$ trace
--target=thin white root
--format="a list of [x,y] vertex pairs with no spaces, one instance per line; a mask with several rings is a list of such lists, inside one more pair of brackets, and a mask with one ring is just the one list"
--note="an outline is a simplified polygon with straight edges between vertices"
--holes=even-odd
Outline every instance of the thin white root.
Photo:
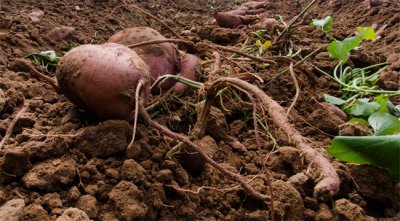
[[131,141],[128,146],[127,149],[130,149],[133,144],[135,140],[137,125],[138,117],[139,107],[139,103],[140,91],[143,86],[145,82],[144,80],[140,80],[136,88],[135,95],[135,105],[134,118],[134,122],[132,136]]

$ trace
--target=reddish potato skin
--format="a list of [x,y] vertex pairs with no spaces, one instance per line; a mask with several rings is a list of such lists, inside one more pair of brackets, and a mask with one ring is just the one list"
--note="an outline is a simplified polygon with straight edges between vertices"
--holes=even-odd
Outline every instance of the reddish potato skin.
[[75,29],[74,27],[62,26],[61,27],[57,27],[48,32],[46,36],[50,41],[55,42],[59,42],[63,40],[69,39],[73,39],[75,38],[74,33]]
[[228,12],[214,12],[214,19],[215,19],[218,26],[226,28],[235,28],[241,25],[243,25],[242,17],[240,15],[236,14],[232,14]]
[[[180,68],[180,63],[178,57],[179,53],[177,48],[173,44],[169,43],[163,43],[159,44],[156,44],[133,48],[137,53],[146,63],[150,68],[150,72],[152,83],[160,76],[168,74],[175,75]],[[162,40],[166,38],[159,33],[153,29],[146,27],[136,27],[125,29],[115,34],[110,38],[108,42],[116,43],[128,46],[142,42],[146,41],[155,40]],[[167,90],[174,85],[174,81],[167,81],[161,85],[161,90]]]
[[[181,52],[181,69],[179,74],[184,77],[193,80],[197,80],[200,72],[200,66],[201,61],[197,56],[183,52]],[[176,94],[180,94],[186,91],[189,87],[189,86],[179,82],[175,84],[174,89],[174,93]]]
[[71,50],[62,57],[58,65],[56,75],[58,84],[63,94],[72,102],[81,108],[89,111],[95,114],[100,120],[113,119],[117,119],[130,120],[132,116],[132,110],[134,109],[133,98],[136,87],[140,79],[145,79],[149,80],[149,68],[141,58],[132,50],[125,46],[112,43],[107,43],[102,45],[82,45]]

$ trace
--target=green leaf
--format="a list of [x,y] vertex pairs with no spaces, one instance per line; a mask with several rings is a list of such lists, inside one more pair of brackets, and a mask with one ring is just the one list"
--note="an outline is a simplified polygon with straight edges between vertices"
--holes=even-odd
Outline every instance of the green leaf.
[[359,45],[362,41],[362,37],[358,36],[353,36],[355,37],[350,37],[345,39],[342,41],[335,40],[328,45],[327,49],[331,58],[336,59],[342,61],[346,61],[349,55],[350,51],[354,49],[359,46]]
[[333,18],[330,16],[328,16],[323,19],[313,19],[313,20],[310,25],[316,27],[320,27],[321,29],[327,33],[331,32],[331,27],[333,23]]
[[388,99],[386,106],[390,114],[391,113],[393,115],[397,117],[400,117],[400,105],[394,106],[392,102],[389,100]]
[[349,120],[348,123],[355,123],[357,122],[362,124],[367,127],[369,126],[368,121],[364,120],[366,119],[360,118],[353,118]]
[[362,116],[367,117],[371,115],[373,113],[379,110],[380,106],[378,103],[374,102],[368,102],[368,99],[358,99],[355,101],[355,105],[352,108],[345,110],[345,112],[351,115],[356,116]]
[[336,97],[326,94],[324,94],[325,101],[331,104],[341,106],[339,105],[344,105],[342,104],[346,103],[346,101],[340,98]]
[[400,120],[396,117],[390,114],[381,112],[376,112],[371,115],[368,119],[368,121],[371,126],[374,130],[374,134],[378,136],[381,135],[391,135],[397,132],[400,132]]
[[360,34],[362,38],[362,39],[367,40],[376,40],[378,37],[373,28],[371,27],[358,27],[356,28],[357,30]]
[[342,161],[363,164],[373,164],[388,169],[391,176],[398,181],[400,181],[400,135],[390,135],[388,136],[369,136],[365,137],[361,136],[357,137],[351,136],[338,136],[333,139],[331,147],[327,151],[329,154]]
[[379,104],[380,106],[379,110],[377,111],[382,112],[388,113],[389,112],[387,106],[387,102],[389,101],[389,97],[385,95],[380,95],[375,98],[375,102]]

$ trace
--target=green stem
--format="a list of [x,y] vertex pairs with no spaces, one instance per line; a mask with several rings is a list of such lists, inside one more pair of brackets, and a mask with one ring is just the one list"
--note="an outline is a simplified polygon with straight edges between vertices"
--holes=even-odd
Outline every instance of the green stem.
[[152,88],[156,85],[157,85],[164,81],[168,79],[172,79],[176,81],[184,84],[196,89],[200,89],[204,84],[196,81],[191,80],[187,78],[183,77],[179,75],[165,75],[161,76],[156,80],[152,86]]
[[[303,63],[309,58],[314,55],[322,49],[320,48],[318,48],[312,52],[293,65],[293,67],[299,66],[299,65]],[[289,71],[289,68],[286,68],[286,69],[282,71],[276,75],[268,79],[268,83],[265,84],[267,84],[271,82],[282,75]],[[328,75],[330,76],[329,73]]]
[[290,29],[293,24],[309,10],[317,1],[318,0],[314,0],[310,2],[300,13],[301,14],[299,14],[292,19],[285,28],[280,34],[275,42],[278,42],[283,35]]

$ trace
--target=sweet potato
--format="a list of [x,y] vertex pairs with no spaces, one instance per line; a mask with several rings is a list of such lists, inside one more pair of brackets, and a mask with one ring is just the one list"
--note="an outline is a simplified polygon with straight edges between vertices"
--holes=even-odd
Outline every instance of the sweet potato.
[[56,77],[60,90],[67,98],[78,106],[95,114],[100,120],[111,119],[119,119],[130,120],[132,117],[132,112],[134,108],[133,100],[136,88],[140,80],[149,80],[149,68],[146,64],[136,52],[123,45],[112,43],[108,43],[101,45],[82,45],[71,50],[62,57],[57,68]]
[[[177,49],[173,44],[169,43],[163,43],[159,44],[148,45],[134,48],[133,49],[145,62],[150,68],[150,72],[152,81],[153,81],[162,75],[169,74],[171,75],[176,74],[180,64],[178,58],[179,53]],[[121,44],[127,46],[145,41],[156,40],[162,40],[166,38],[153,29],[146,27],[136,27],[134,28],[128,28],[116,33],[110,38],[108,42],[116,43]],[[172,81],[168,81],[162,85],[162,89],[169,89],[175,83]]]
[[[151,81],[154,82],[159,77],[166,74],[171,75],[179,74],[194,81],[197,77],[197,73],[200,62],[197,57],[178,50],[174,44],[168,43],[160,43],[158,44],[154,44],[132,48],[146,63],[150,68]],[[117,43],[128,46],[146,41],[157,40],[162,40],[166,38],[153,29],[146,27],[135,27],[131,28],[125,29],[113,35],[109,40],[109,42]],[[167,90],[174,86],[175,82],[171,80],[167,80],[160,86],[161,90]],[[181,84],[176,84],[175,93],[183,93],[187,87]]]
[[75,28],[74,27],[64,26],[60,26],[62,27],[57,27],[48,32],[46,36],[49,40],[55,43],[65,40],[70,39],[74,39],[76,38],[74,35]]
[[[187,53],[180,51],[181,58],[181,62],[179,74],[184,77],[193,80],[197,80],[200,67],[200,60],[197,56]],[[180,94],[187,90],[189,86],[179,82],[174,85],[174,93],[176,94]]]
[[236,28],[240,26],[247,25],[251,25],[258,29],[265,29],[272,32],[276,32],[277,30],[282,31],[285,27],[273,18],[268,18],[268,14],[265,12],[265,8],[270,2],[266,0],[262,1],[251,1],[243,4],[234,8],[235,9],[230,11],[224,12],[214,12],[214,19],[210,24],[216,24],[221,27],[230,28]]

